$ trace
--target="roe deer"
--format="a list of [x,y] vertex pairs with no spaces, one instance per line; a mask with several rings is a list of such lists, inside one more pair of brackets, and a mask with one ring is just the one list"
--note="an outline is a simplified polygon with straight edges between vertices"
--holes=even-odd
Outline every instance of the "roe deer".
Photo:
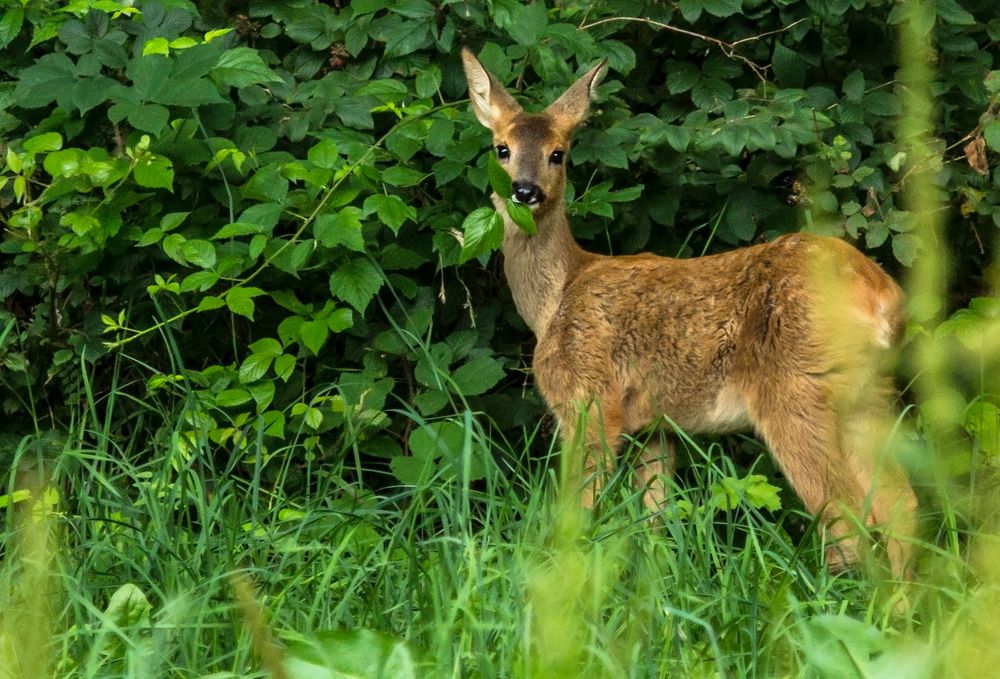
[[[878,265],[841,239],[797,233],[723,254],[680,260],[656,255],[605,256],[584,251],[571,236],[564,203],[565,165],[573,131],[584,119],[606,68],[604,62],[588,71],[540,114],[527,114],[467,48],[462,55],[474,116],[492,132],[497,157],[512,179],[513,200],[531,207],[538,233],[531,236],[512,222],[505,208],[507,197],[493,194],[492,201],[504,219],[504,269],[517,309],[537,337],[533,367],[537,386],[559,422],[565,450],[583,449],[584,461],[576,471],[586,506],[592,506],[622,435],[635,433],[666,418],[690,432],[722,432],[752,427],[763,440],[810,513],[817,514],[834,542],[826,555],[831,568],[844,567],[863,555],[849,516],[884,529],[892,573],[905,577],[917,502],[903,468],[881,450],[892,414],[892,387],[883,367],[905,324],[903,291]],[[643,452],[632,477],[643,486],[646,505],[654,509],[663,503],[671,456],[654,444]]]

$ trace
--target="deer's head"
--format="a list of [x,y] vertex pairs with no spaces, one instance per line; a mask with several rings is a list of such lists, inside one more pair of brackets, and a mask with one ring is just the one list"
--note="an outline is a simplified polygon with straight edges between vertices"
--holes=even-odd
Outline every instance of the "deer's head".
[[606,62],[602,62],[587,72],[541,113],[528,115],[522,108],[467,48],[463,48],[462,55],[473,111],[480,122],[492,131],[497,159],[512,178],[512,200],[529,206],[538,215],[554,208],[562,210],[565,185],[565,165],[568,155],[572,133],[585,118],[599,83],[606,71]]

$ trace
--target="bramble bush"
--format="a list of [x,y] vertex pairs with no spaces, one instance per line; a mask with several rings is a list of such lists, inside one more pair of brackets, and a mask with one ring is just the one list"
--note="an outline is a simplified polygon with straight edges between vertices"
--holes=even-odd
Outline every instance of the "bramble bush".
[[[916,316],[912,333],[938,332],[974,349],[980,327],[998,314],[996,298],[989,297],[989,250],[1000,222],[1000,185],[992,167],[1000,147],[999,76],[993,45],[1000,37],[992,0],[938,0],[919,31],[936,36],[937,165],[915,169],[894,127],[901,110],[894,27],[909,18],[903,5],[883,0],[681,0],[675,3],[545,3],[363,0],[333,6],[308,0],[207,3],[160,0],[5,0],[0,27],[0,108],[1,154],[0,339],[4,450],[29,434],[44,449],[80,422],[100,422],[85,397],[123,388],[135,404],[117,403],[112,430],[125,446],[150,401],[183,415],[182,451],[208,439],[223,460],[261,451],[277,467],[294,439],[319,463],[358,454],[358,484],[418,483],[450,468],[463,428],[439,416],[467,409],[484,414],[498,441],[532,437],[542,409],[527,377],[532,338],[512,307],[494,253],[500,235],[487,203],[489,140],[468,110],[457,48],[470,45],[492,72],[531,102],[549,102],[581,69],[604,57],[611,67],[595,111],[573,148],[569,213],[584,246],[602,252],[654,251],[685,256],[738,246],[801,228],[852,240],[900,277],[927,248],[950,248],[954,296],[938,303],[952,318],[936,330]],[[913,172],[930,169],[948,212],[947,243],[922,243],[898,197]],[[962,399],[966,433],[988,460],[1000,456],[997,399],[971,371]]]

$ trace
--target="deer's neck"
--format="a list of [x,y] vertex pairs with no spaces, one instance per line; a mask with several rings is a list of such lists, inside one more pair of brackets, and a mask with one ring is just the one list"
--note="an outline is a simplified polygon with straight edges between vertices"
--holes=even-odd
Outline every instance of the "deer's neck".
[[555,314],[566,285],[585,262],[594,256],[581,248],[573,238],[561,201],[551,209],[540,215],[536,213],[537,235],[529,235],[509,219],[503,201],[494,197],[495,204],[504,219],[504,236],[503,245],[505,274],[518,312],[537,337],[541,337]]

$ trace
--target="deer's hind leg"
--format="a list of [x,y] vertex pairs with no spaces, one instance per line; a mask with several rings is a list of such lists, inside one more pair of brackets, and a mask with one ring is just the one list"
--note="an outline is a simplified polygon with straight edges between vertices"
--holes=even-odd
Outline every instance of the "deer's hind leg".
[[772,379],[754,385],[747,398],[748,411],[756,429],[801,500],[808,512],[819,517],[822,528],[830,538],[831,545],[827,552],[827,563],[831,570],[841,569],[858,561],[862,554],[853,516],[862,516],[866,495],[842,450],[836,413],[828,387],[820,377],[808,375],[772,375]]
[[868,514],[869,522],[883,534],[887,555],[892,573],[899,577],[908,577],[911,548],[910,542],[916,532],[917,500],[905,471],[888,446],[893,418],[891,403],[891,384],[886,380],[877,380],[868,389],[846,393],[839,411],[840,448],[844,451],[847,462],[859,485],[866,495],[865,504],[855,509],[860,514],[863,508]]

